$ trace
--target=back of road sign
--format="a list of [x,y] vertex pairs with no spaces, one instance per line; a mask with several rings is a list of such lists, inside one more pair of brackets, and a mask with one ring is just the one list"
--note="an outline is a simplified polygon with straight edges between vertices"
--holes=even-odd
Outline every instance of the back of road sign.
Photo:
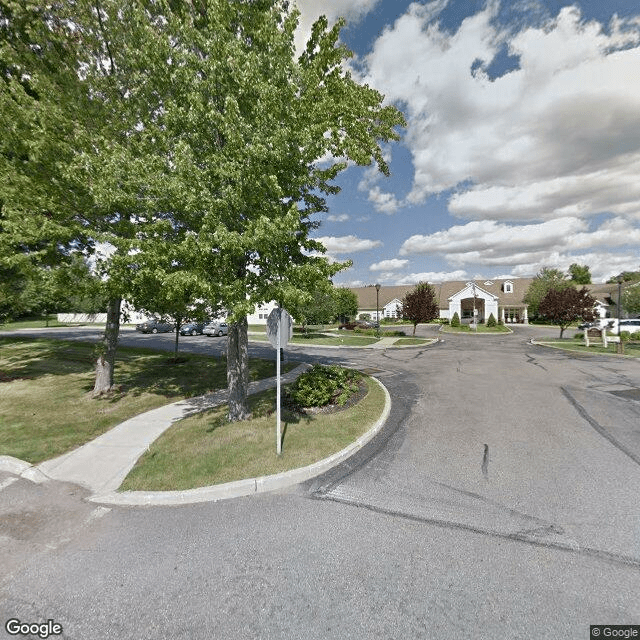
[[267,319],[266,332],[270,343],[276,350],[278,347],[278,323],[281,322],[280,339],[280,347],[282,348],[286,346],[293,334],[293,321],[289,313],[283,308],[277,307],[272,310]]

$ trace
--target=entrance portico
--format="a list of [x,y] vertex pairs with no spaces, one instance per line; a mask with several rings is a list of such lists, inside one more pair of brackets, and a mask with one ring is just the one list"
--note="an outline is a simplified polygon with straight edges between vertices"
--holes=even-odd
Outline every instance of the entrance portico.
[[471,281],[460,291],[448,298],[449,304],[449,319],[453,318],[456,312],[463,323],[472,323],[475,309],[476,315],[477,322],[483,323],[493,314],[494,319],[498,320],[498,297],[486,291]]

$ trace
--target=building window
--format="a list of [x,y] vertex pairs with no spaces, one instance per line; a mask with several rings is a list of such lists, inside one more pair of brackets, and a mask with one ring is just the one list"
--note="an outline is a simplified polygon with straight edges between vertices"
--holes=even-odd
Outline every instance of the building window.
[[506,282],[504,285],[504,292],[507,293],[512,293],[513,291],[513,284],[510,282]]

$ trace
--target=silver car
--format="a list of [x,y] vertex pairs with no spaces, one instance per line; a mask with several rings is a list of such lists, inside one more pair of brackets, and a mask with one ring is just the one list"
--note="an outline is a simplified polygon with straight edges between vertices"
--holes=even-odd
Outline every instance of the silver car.
[[226,322],[213,321],[206,325],[203,330],[203,333],[208,336],[219,336],[228,335],[228,326]]

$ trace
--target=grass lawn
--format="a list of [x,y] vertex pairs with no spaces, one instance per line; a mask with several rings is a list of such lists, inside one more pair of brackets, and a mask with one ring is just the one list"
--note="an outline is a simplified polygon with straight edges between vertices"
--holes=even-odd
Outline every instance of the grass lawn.
[[[91,397],[94,381],[94,344],[29,338],[0,338],[0,455],[10,455],[34,464],[67,452],[102,434],[120,422],[151,409],[188,397],[200,395],[226,386],[226,359],[188,354],[179,364],[170,364],[171,353],[119,347],[115,375],[119,389],[108,397],[97,399]],[[250,360],[250,375],[252,380],[275,375],[275,361]],[[285,363],[283,371],[291,370],[296,363]]]
[[[335,336],[331,336],[313,332],[306,334],[302,334],[294,333],[293,337],[289,340],[289,344],[302,344],[320,346],[364,346],[372,344],[378,341],[376,337],[341,335],[336,332]],[[266,335],[251,335],[250,340],[255,341],[268,342]]]
[[[548,340],[542,341],[537,341],[538,344],[549,346],[569,351],[586,353],[591,354],[599,354],[618,355],[617,350],[617,344],[611,342],[606,349],[601,345],[593,345],[587,348],[583,339],[565,339],[552,341]],[[640,358],[640,342],[629,342],[624,344],[624,355],[637,358]]]
[[273,389],[251,397],[250,402],[254,418],[243,422],[229,423],[225,421],[226,405],[177,422],[160,437],[140,459],[125,480],[119,490],[182,490],[277,473],[314,463],[344,448],[368,430],[379,418],[384,408],[385,398],[383,390],[372,379],[364,378],[369,389],[365,398],[351,407],[334,413],[305,415],[295,414],[283,408],[282,417],[283,444],[281,456],[276,455],[275,394]]
[[488,327],[485,325],[481,324],[477,326],[477,330],[471,330],[468,325],[462,325],[459,327],[453,327],[449,325],[443,325],[442,332],[449,333],[465,333],[469,334],[480,333],[512,333],[512,331],[509,327],[502,325],[498,325],[494,327]]
[[[27,318],[15,321],[8,322],[4,324],[0,324],[0,330],[5,331],[11,331],[24,328],[26,329],[39,328],[47,328],[47,323],[45,317],[36,317],[34,318]],[[55,314],[49,316],[48,323],[48,327],[65,327],[71,325],[64,323],[57,322],[57,315]]]
[[404,338],[400,337],[396,341],[393,346],[407,346],[414,345],[431,344],[435,339],[431,339],[408,337]]

